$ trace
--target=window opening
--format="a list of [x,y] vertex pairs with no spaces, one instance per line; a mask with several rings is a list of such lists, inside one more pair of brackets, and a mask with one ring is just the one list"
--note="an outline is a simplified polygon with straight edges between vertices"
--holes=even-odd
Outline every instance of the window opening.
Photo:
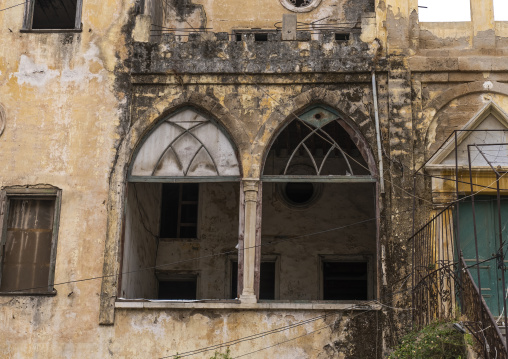
[[323,276],[323,300],[368,300],[368,267],[367,262],[347,262],[323,261],[322,265],[323,269],[322,278]]
[[159,280],[158,299],[175,300],[193,300],[197,299],[197,274],[192,276],[185,276],[181,278],[176,277],[168,280]]
[[292,203],[302,205],[300,204],[305,204],[310,201],[314,194],[314,187],[312,183],[301,183],[298,182],[294,183],[287,183],[284,188],[284,193],[286,198]]
[[350,37],[350,34],[348,33],[335,33],[335,40],[338,41],[348,41]]
[[289,0],[290,3],[294,6],[298,8],[304,7],[308,6],[312,4],[313,0]]
[[[272,300],[276,299],[276,261],[262,261],[260,267],[260,279],[259,300]],[[231,261],[231,298],[233,299],[238,298],[238,261]]]
[[419,18],[420,22],[458,22],[471,21],[471,15],[470,0],[448,0],[444,1],[428,0],[418,0],[419,12]]
[[8,199],[7,218],[4,222],[5,227],[2,240],[1,252],[0,292],[11,292],[20,291],[20,294],[40,293],[53,291],[54,266],[56,251],[56,235],[55,226],[56,196],[47,196],[46,198],[12,197]]
[[306,207],[318,200],[322,192],[322,186],[320,183],[302,182],[288,182],[286,183],[282,183],[278,185],[278,190],[282,199],[287,204],[294,207]]
[[260,283],[259,300],[275,300],[275,288],[276,262],[261,262],[260,271]]
[[161,217],[160,238],[197,238],[198,210],[199,184],[193,184],[186,183],[184,184],[163,184],[162,189]]
[[80,20],[82,0],[34,0],[26,2],[28,7],[25,28],[37,30],[79,29],[81,27]]
[[240,173],[236,153],[230,140],[214,122],[202,116],[198,113],[190,109],[185,109],[170,116],[159,123],[156,127],[144,140],[136,154],[131,167],[129,180],[134,181],[139,178],[152,177],[164,178],[199,177],[239,177]]
[[242,41],[242,34],[252,34],[254,37],[254,41],[259,42],[264,42],[268,41],[269,32],[270,33],[275,33],[275,31],[270,30],[266,31],[252,30],[235,30],[234,33],[234,39],[237,41]]
[[282,130],[269,151],[264,170],[264,175],[316,175],[320,176],[339,175],[369,175],[368,165],[346,130],[339,124],[335,115],[318,107],[301,116],[302,121],[295,119]]
[[508,21],[508,2],[505,0],[494,0],[493,7],[494,5],[494,20],[497,21]]
[[255,41],[268,41],[268,34],[266,33],[255,33],[254,36]]

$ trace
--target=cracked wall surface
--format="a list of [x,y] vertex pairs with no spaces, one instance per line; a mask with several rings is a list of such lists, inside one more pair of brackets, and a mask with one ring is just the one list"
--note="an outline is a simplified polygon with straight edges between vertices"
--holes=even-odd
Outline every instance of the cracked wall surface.
[[[314,11],[298,14],[298,21],[308,23],[321,19],[331,25],[354,22],[349,41],[335,41],[334,31],[298,31],[296,41],[282,41],[280,34],[270,33],[266,42],[255,41],[254,35],[244,34],[240,42],[230,36],[235,29],[275,29],[274,24],[289,12],[276,0],[252,2],[195,0],[170,2],[164,11],[156,1],[112,0],[83,2],[82,31],[49,33],[21,32],[24,5],[0,13],[0,143],[0,186],[50,184],[63,190],[55,277],[57,296],[0,296],[1,337],[0,358],[55,357],[145,358],[167,356],[290,325],[326,314],[324,318],[269,336],[230,347],[234,356],[275,345],[254,357],[301,358],[370,358],[387,354],[410,325],[409,311],[375,308],[353,310],[274,308],[116,308],[127,198],[126,173],[137,145],[158,121],[182,107],[193,106],[218,122],[236,146],[244,178],[259,178],[269,147],[282,127],[311,104],[324,104],[337,111],[365,140],[374,168],[378,168],[371,71],[375,69],[385,173],[385,193],[377,192],[378,221],[376,251],[375,299],[392,307],[410,308],[410,247],[413,171],[426,161],[452,131],[463,126],[490,100],[508,113],[508,24],[477,15],[468,23],[418,23],[416,0],[336,1],[324,0]],[[185,36],[153,31],[155,26],[210,28],[207,32]],[[432,206],[431,181],[417,179],[418,206]],[[474,11],[483,1],[472,0]],[[213,351],[196,357],[208,358]]]

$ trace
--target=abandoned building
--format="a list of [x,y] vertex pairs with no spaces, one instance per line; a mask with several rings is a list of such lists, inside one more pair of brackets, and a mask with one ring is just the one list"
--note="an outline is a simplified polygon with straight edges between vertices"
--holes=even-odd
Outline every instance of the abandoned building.
[[508,19],[496,8],[497,0],[464,0],[471,17],[461,22],[420,22],[418,0],[105,0],[30,0],[2,2],[0,13],[0,324],[0,358],[207,358],[229,346],[232,358],[382,358],[388,356],[406,331],[437,319],[458,320],[474,337],[486,357],[508,358],[502,329],[506,324],[505,267],[508,179]]

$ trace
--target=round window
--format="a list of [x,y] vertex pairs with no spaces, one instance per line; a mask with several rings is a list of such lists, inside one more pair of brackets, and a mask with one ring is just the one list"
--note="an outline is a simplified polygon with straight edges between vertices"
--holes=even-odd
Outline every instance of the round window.
[[292,11],[297,12],[307,12],[312,10],[318,6],[321,1],[322,0],[280,0],[281,4],[286,8]]
[[292,182],[284,183],[279,185],[279,192],[284,201],[289,205],[293,207],[307,207],[313,203],[319,196],[321,192],[321,185],[312,183]]

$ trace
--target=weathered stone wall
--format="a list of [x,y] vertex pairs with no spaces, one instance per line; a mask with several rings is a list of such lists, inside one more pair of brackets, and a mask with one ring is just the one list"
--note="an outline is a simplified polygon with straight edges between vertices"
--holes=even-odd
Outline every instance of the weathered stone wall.
[[[492,100],[508,112],[507,24],[473,16],[471,24],[418,24],[416,0],[343,1],[323,0],[317,10],[299,15],[298,21],[309,22],[327,17],[339,21],[361,21],[347,43],[334,42],[333,35],[300,33],[297,41],[283,42],[275,35],[266,42],[256,42],[249,36],[235,42],[226,33],[239,28],[271,28],[287,12],[278,1],[249,2],[225,1],[189,1],[173,25],[184,25],[187,15],[192,26],[206,24],[214,33],[175,40],[166,35],[157,43],[132,41],[137,14],[144,11],[132,0],[84,1],[82,32],[56,33],[20,33],[24,6],[0,12],[0,136],[0,186],[50,184],[63,189],[55,279],[58,293],[55,297],[0,296],[1,358],[32,357],[161,357],[278,328],[328,313],[326,318],[253,341],[247,341],[231,348],[234,356],[272,345],[277,345],[252,357],[273,356],[279,358],[358,358],[381,357],[409,326],[409,311],[350,311],[326,309],[236,309],[226,308],[152,309],[115,308],[121,260],[121,243],[126,201],[126,169],[137,144],[156,122],[179,107],[193,105],[223,126],[237,147],[244,177],[259,177],[269,145],[282,126],[312,103],[323,103],[335,109],[364,136],[377,163],[377,152],[371,84],[371,69],[376,70],[386,186],[386,193],[378,193],[379,229],[376,299],[390,306],[410,308],[409,247],[406,240],[410,234],[413,185],[411,170],[424,162],[448,132],[465,124],[486,101]],[[430,182],[418,177],[417,206],[431,203]],[[136,36],[149,40],[151,19],[146,17]],[[106,278],[74,282],[106,274]],[[195,357],[209,358],[210,352]]]

